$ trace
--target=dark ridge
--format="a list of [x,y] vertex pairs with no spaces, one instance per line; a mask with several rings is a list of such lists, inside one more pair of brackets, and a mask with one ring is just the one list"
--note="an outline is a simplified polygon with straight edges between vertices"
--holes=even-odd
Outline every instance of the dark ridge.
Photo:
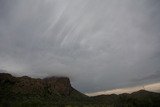
[[57,77],[55,76],[42,79],[37,78],[32,78],[27,76],[17,77],[10,75],[12,74],[4,73],[0,73],[0,107],[23,107],[21,106],[28,107],[79,107],[160,107],[160,94],[158,93],[151,92],[144,90],[137,91],[130,94],[125,93],[118,95],[114,94],[108,95],[102,95],[91,97],[89,97],[78,91],[72,87],[70,83],[70,79],[67,77]]
[[141,94],[150,93],[154,93],[156,92],[152,92],[145,90],[139,90],[139,91],[131,93],[132,95],[135,94]]
[[[18,94],[16,93],[32,95],[35,94],[38,96],[42,96],[43,94],[54,95],[66,96],[70,96],[73,90],[76,90],[71,86],[70,81],[68,77],[55,77],[55,76],[47,78],[41,79],[32,78],[27,76],[17,77],[12,76],[11,74],[5,73],[0,73],[0,82],[1,90],[0,91],[4,91],[1,89],[7,87],[6,86],[6,85],[10,87],[9,91],[13,94]],[[8,83],[13,83],[11,84],[6,84]],[[78,91],[77,92],[78,94]]]
[[0,73],[0,77],[3,78],[8,78],[13,77],[11,74],[7,73]]

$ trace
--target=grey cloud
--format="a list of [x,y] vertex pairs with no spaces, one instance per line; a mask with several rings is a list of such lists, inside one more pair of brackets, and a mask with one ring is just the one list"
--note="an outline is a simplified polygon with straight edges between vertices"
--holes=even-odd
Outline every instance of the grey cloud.
[[132,80],[134,81],[141,82],[153,80],[160,80],[159,76],[160,78],[160,71],[155,71],[157,72],[151,72],[150,74],[146,75],[143,76],[143,77]]
[[[74,87],[83,92],[88,92],[97,91],[121,87],[130,85],[130,80],[141,77],[147,77],[152,72],[160,70],[159,64],[160,60],[159,50],[160,44],[160,18],[159,9],[160,2],[157,0],[133,0],[111,0],[85,0],[87,1],[79,0],[36,0],[0,0],[0,68],[12,73],[19,75],[26,75],[34,77],[43,77],[53,75],[66,75],[70,77]],[[149,82],[153,80],[151,78]]]

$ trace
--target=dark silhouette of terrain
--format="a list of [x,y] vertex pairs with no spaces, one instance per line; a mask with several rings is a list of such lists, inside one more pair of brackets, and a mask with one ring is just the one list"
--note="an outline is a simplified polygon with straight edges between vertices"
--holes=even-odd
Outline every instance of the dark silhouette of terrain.
[[38,79],[32,78],[26,76],[20,77],[15,77],[10,74],[6,73],[0,73],[0,107],[160,107],[160,94],[158,93],[150,92],[143,90],[129,94],[122,94],[118,95],[114,94],[108,95],[102,95],[91,97],[85,95],[75,89],[71,86],[70,81],[68,77],[51,77],[42,79]]

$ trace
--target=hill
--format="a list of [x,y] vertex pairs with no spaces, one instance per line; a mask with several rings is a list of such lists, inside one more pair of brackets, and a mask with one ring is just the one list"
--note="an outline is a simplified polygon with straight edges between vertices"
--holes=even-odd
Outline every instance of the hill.
[[108,95],[102,95],[91,97],[89,97],[78,91],[71,86],[70,81],[68,77],[57,77],[53,76],[48,78],[40,79],[31,78],[27,76],[19,77],[15,77],[10,74],[4,73],[0,73],[0,107],[52,107],[160,107],[160,94],[143,90],[138,91],[130,94],[126,94],[126,93],[118,95],[114,94]]
[[89,98],[89,97],[81,93],[75,89],[71,86],[70,81],[68,77],[55,77],[55,76],[47,78],[41,79],[39,79],[31,78],[27,76],[19,77],[15,77],[10,74],[6,73],[0,73],[0,102],[1,106],[4,105],[6,106],[15,103],[13,104],[26,103],[42,103],[47,102],[55,104],[60,104],[75,101],[80,101],[81,99],[85,99]]
[[101,104],[112,105],[114,107],[160,107],[160,94],[158,93],[151,92],[144,90],[139,90],[141,91],[134,92],[130,94],[126,93],[125,93],[118,95],[114,94],[108,95],[102,95],[91,97],[92,98],[97,101],[101,103]]

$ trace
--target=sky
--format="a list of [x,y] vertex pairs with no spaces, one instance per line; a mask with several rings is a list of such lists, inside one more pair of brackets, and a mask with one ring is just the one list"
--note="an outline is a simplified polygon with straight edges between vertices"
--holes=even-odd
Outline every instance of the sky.
[[7,72],[19,76],[27,75],[36,78],[43,78],[49,76],[66,76],[70,78],[72,86],[78,90],[85,93],[116,89],[117,88],[130,87],[148,84],[152,84],[160,82],[160,6],[160,0],[0,0],[0,72]]

